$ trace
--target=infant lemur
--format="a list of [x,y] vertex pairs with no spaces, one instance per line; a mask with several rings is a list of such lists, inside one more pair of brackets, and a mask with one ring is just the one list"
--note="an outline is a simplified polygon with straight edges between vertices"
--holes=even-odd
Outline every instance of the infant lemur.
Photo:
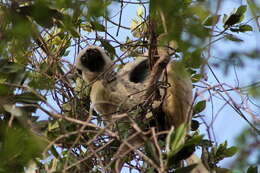
[[[89,46],[81,51],[77,57],[76,62],[76,68],[81,71],[83,80],[92,85],[90,96],[91,101],[94,108],[100,115],[107,119],[111,118],[110,115],[118,111],[129,110],[140,104],[142,96],[143,96],[148,86],[149,73],[148,58],[144,56],[142,57],[137,57],[135,61],[128,63],[117,73],[114,70],[114,66],[112,61],[101,47],[93,46]],[[166,76],[162,74],[162,78],[171,86],[166,89],[166,94],[162,103],[162,109],[166,117],[165,119],[172,125],[176,127],[185,122],[189,123],[191,118],[192,92],[192,84],[188,74],[183,66],[180,62],[171,62],[167,65]]]

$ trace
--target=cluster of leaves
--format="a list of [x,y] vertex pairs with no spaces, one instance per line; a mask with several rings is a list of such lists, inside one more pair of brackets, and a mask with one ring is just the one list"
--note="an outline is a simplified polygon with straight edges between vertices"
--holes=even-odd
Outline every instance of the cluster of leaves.
[[[74,0],[59,0],[11,1],[6,0],[0,2],[0,149],[0,172],[22,172],[32,168],[41,172],[60,172],[64,171],[77,172],[87,171],[92,172],[101,172],[111,160],[121,142],[129,137],[132,126],[118,123],[117,128],[119,135],[106,131],[109,127],[104,127],[96,113],[91,111],[89,96],[90,87],[82,82],[77,76],[70,62],[66,61],[64,57],[71,56],[72,48],[79,49],[81,42],[97,42],[101,44],[112,58],[117,55],[116,46],[130,55],[135,56],[140,53],[140,47],[149,48],[149,43],[151,28],[150,23],[151,19],[157,21],[157,25],[153,26],[157,35],[168,32],[164,39],[168,41],[175,40],[177,53],[173,57],[184,61],[192,76],[193,84],[198,82],[205,77],[201,69],[206,63],[202,53],[209,47],[205,45],[207,39],[212,36],[212,28],[219,23],[220,15],[212,15],[205,5],[203,0],[192,1],[188,0],[179,0],[149,1],[149,18],[146,11],[147,6],[144,4],[137,9],[137,18],[133,18],[130,28],[134,37],[127,37],[125,43],[121,43],[112,37],[112,41],[101,35],[110,35],[106,23],[111,21],[108,8],[113,3],[109,0],[90,0],[86,1]],[[185,125],[181,125],[178,129],[169,131],[166,139],[148,140],[144,148],[144,154],[158,166],[163,162],[167,168],[169,172],[190,172],[195,165],[182,168],[180,164],[198,148],[202,150],[202,158],[208,168],[218,171],[221,160],[234,155],[237,151],[235,147],[228,147],[226,142],[217,146],[211,141],[196,132],[185,138]],[[241,42],[234,34],[252,31],[252,27],[242,22],[247,8],[243,5],[238,8],[228,16],[223,14],[223,30],[218,31],[217,37],[222,36],[230,41]],[[154,165],[150,164],[132,165],[132,159],[139,163],[146,160],[142,160],[139,155],[125,156],[126,163],[132,167],[154,173]],[[198,130],[200,123],[196,118],[206,107],[206,100],[196,102],[193,108],[194,119],[192,128],[194,131]],[[94,34],[94,38],[81,36],[82,32]],[[250,167],[247,173],[257,173],[257,167]],[[244,55],[249,57],[258,56],[256,52],[251,54],[245,51]],[[135,110],[132,117],[137,117],[143,111]],[[150,123],[136,122],[141,127]],[[257,93],[260,87],[256,87],[252,92]],[[115,24],[120,30],[121,23]],[[33,160],[34,164],[28,165]],[[70,78],[68,74],[74,74]],[[159,152],[157,142],[159,143]]]
[[6,125],[8,124],[1,123],[0,134],[1,147],[0,150],[1,155],[0,156],[1,161],[0,166],[0,172],[23,172],[24,168],[33,158],[40,157],[42,153],[42,150],[46,147],[47,143],[44,139],[34,134],[28,129],[26,129],[18,125],[15,126],[15,128],[11,128]]

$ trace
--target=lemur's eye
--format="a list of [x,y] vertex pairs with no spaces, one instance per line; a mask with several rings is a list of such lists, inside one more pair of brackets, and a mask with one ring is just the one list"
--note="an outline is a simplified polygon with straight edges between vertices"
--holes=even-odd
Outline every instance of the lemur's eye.
[[76,69],[79,75],[82,75],[82,70],[78,69]]

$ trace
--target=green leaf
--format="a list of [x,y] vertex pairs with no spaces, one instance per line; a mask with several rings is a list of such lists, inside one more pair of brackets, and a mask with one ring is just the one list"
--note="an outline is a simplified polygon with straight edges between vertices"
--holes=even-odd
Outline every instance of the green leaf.
[[204,60],[201,55],[203,50],[204,49],[198,48],[197,49],[190,53],[187,53],[185,56],[184,60],[187,67],[196,68],[201,68],[199,67],[203,64]]
[[193,111],[193,115],[197,114],[203,111],[206,107],[206,100],[201,100],[203,101],[200,101],[194,106]]
[[198,18],[201,22],[205,21],[205,20],[210,14],[209,10],[204,7],[206,6],[198,5],[190,5],[188,9],[190,14],[194,14],[193,15],[198,17]]
[[221,153],[226,149],[227,145],[227,141],[225,141],[225,142],[219,145],[216,152],[216,154],[217,156],[219,152],[219,155]]
[[116,54],[115,49],[107,40],[100,40],[100,41],[102,45],[105,49],[110,55],[110,58],[113,59],[115,55]]
[[217,156],[218,160],[221,160],[227,157],[231,157],[237,152],[237,148],[233,146],[234,147],[227,148],[227,141],[223,142],[225,143],[219,145],[216,151],[216,158]]
[[10,95],[13,91],[13,89],[6,85],[0,83],[0,96],[6,96]]
[[76,29],[77,28],[72,27],[68,27],[67,29],[74,38],[80,38],[80,34],[79,33]]
[[216,167],[215,166],[214,171],[217,173],[235,173],[230,169],[224,168]]
[[105,15],[106,10],[107,6],[111,3],[111,1],[95,0],[88,0],[87,2],[86,0],[87,9],[88,7],[87,17],[97,17]]
[[243,16],[241,15],[244,15],[245,11],[246,13],[247,7],[246,5],[241,5],[237,10],[235,14]]
[[239,38],[232,34],[225,34],[224,37],[229,40],[235,42],[243,42],[243,40]]
[[58,122],[56,121],[53,123],[49,123],[48,126],[48,131],[51,131],[55,129],[60,128],[60,126]]
[[191,136],[193,137],[189,139],[185,142],[185,146],[191,146],[195,145],[196,146],[202,143],[203,141],[203,135],[193,135],[195,136]]
[[190,5],[192,2],[192,0],[183,0],[183,2],[186,7]]
[[92,27],[92,29],[96,31],[105,32],[106,30],[105,26],[96,21],[91,21],[90,23]]
[[139,20],[133,19],[132,20],[130,24],[130,28],[134,37],[140,37],[141,35],[140,27],[141,28],[142,27],[141,20],[137,21]]
[[227,18],[227,19],[224,24],[225,28],[226,28],[235,24],[239,23],[241,20],[242,16],[241,15],[233,14],[231,15]]
[[159,166],[160,164],[158,153],[157,154],[156,149],[153,143],[149,140],[147,140],[145,144],[145,150],[147,154],[148,157],[152,160]]
[[253,28],[249,25],[241,25],[238,27],[232,27],[231,26],[230,31],[235,32],[242,32],[253,31]]
[[227,148],[225,152],[225,157],[232,157],[235,153],[236,155],[237,149],[237,148],[233,146],[234,147]]
[[226,28],[230,26],[232,26],[241,22],[242,22],[242,21],[244,18],[244,13],[246,12],[247,6],[245,5],[243,5],[239,7],[236,11],[236,12],[232,14],[226,19],[224,23],[224,27]]
[[134,19],[132,19],[130,25],[131,32],[132,31],[136,29],[136,28],[140,23],[139,24],[138,20]]
[[156,173],[155,170],[155,168],[150,167],[146,169],[147,173]]
[[90,23],[85,23],[87,24],[83,23],[80,25],[83,30],[87,32],[92,32],[93,31],[92,27]]
[[24,92],[26,93],[19,94],[15,96],[15,101],[18,102],[32,104],[34,104],[40,101],[42,101],[42,99],[38,96],[31,92]]
[[247,173],[258,173],[258,167],[256,166],[251,166],[247,169]]
[[248,88],[248,92],[251,96],[255,98],[259,98],[260,96],[260,86],[254,85],[253,85]]
[[248,25],[243,25],[239,26],[239,31],[242,32],[253,31],[253,30],[252,26]]
[[24,70],[24,66],[21,65],[13,62],[11,62],[7,59],[0,59],[0,73],[6,74],[7,73],[15,73],[19,72],[18,73]]
[[52,89],[54,87],[55,81],[55,80],[49,77],[47,77],[41,74],[35,73],[31,73],[31,81],[27,84],[31,87],[37,89],[43,89],[41,90],[47,89],[45,90],[49,89]]
[[173,127],[167,137],[167,147],[166,147],[168,151],[167,150],[168,158],[169,158],[173,156],[179,151],[181,150],[181,149],[184,145],[184,139],[186,134],[187,126],[186,124],[182,124],[175,130],[173,130]]
[[30,132],[28,129],[22,128],[19,126],[15,126],[14,127],[15,123],[12,124],[12,128],[11,128],[3,123],[2,123],[0,127],[1,146],[0,149],[1,154],[0,155],[0,161],[1,159],[0,167],[3,171],[1,172],[24,172],[24,167],[28,165],[29,161],[36,158],[36,157],[40,157],[43,150],[47,145],[46,141],[44,141],[42,137],[37,136]]
[[217,24],[220,18],[220,15],[214,15],[216,16],[211,16],[207,18],[205,22],[203,24],[206,26],[212,26]]
[[191,76],[191,79],[193,83],[199,82],[201,78],[203,78],[204,75],[202,74],[195,74]]
[[28,16],[36,21],[39,25],[43,27],[50,28],[55,24],[53,19],[60,20],[62,20],[63,16],[63,14],[57,10],[52,8],[48,7],[47,3],[43,1],[35,1],[37,2],[32,5],[27,5],[19,7],[19,14],[24,16]]
[[213,146],[213,142],[209,140],[205,139],[204,139],[201,141],[201,145],[204,147],[212,147]]

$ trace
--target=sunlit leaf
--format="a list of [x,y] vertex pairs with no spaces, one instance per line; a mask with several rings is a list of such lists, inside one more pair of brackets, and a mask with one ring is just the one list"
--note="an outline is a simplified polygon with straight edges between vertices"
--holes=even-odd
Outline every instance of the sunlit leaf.
[[48,126],[48,131],[51,131],[60,127],[58,122],[56,121],[53,123],[49,123]]
[[192,82],[195,83],[200,81],[200,79],[202,79],[204,75],[202,74],[195,74],[191,76]]
[[139,5],[141,6],[138,6],[137,11],[137,16],[142,17],[144,13],[144,11],[143,6]]
[[130,24],[130,28],[134,37],[141,37],[142,33],[147,31],[147,25],[142,21],[143,20],[139,18],[138,20],[136,19],[132,19]]
[[22,116],[23,114],[22,108],[21,110],[19,107],[18,107],[14,105],[9,104],[5,104],[4,106],[3,104],[3,108],[12,115],[18,117]]
[[247,6],[246,5],[242,5],[237,9],[236,13],[237,15],[241,15],[241,16],[246,12],[247,8]]
[[220,15],[214,15],[216,16],[211,16],[206,19],[207,20],[203,23],[205,26],[209,26],[216,25],[217,24],[220,18]]

